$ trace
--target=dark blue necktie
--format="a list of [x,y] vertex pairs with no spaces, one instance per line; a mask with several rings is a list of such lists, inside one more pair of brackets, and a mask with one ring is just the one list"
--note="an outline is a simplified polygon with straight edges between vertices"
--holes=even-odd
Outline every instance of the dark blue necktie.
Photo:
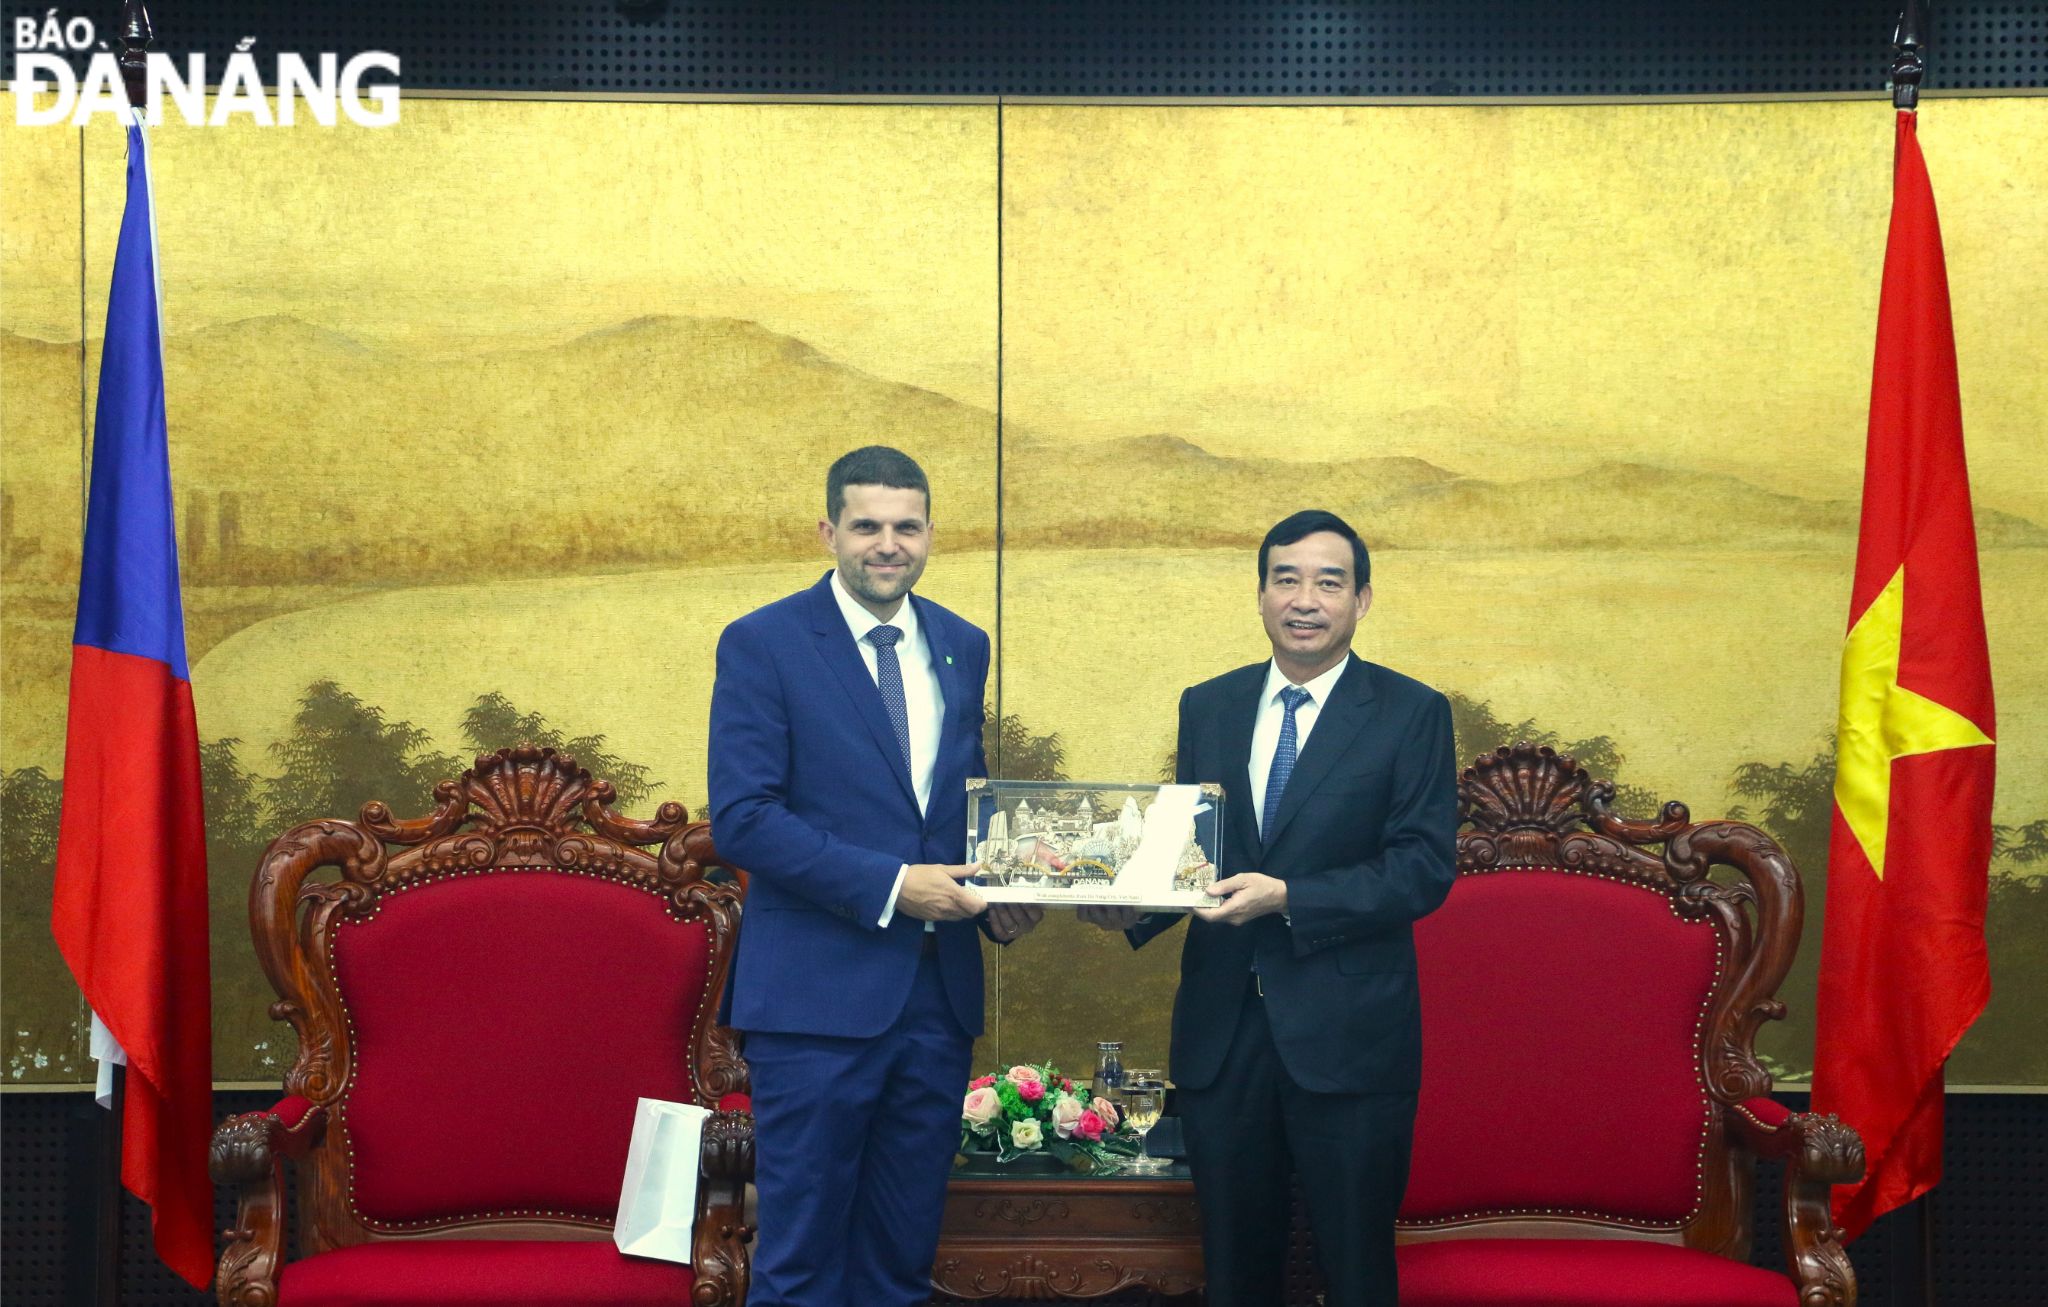
[[1296,686],[1288,686],[1279,691],[1284,708],[1284,718],[1269,772],[1262,809],[1261,836],[1262,843],[1270,838],[1282,799],[1296,762],[1298,744],[1297,709],[1312,698],[1309,692]]
[[[899,628],[884,624],[871,629],[866,638],[876,650],[877,683],[906,766],[906,771],[912,770],[910,735],[904,684],[896,646],[903,633]],[[1292,719],[1290,714],[1288,730],[1290,743],[1292,738]]]

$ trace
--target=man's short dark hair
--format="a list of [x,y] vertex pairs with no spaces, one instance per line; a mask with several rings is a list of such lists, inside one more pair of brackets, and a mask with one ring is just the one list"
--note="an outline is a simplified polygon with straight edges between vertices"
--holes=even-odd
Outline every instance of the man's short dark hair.
[[923,493],[926,503],[926,517],[930,515],[931,496],[927,476],[915,461],[900,451],[886,446],[872,445],[859,448],[842,455],[829,469],[826,482],[827,519],[836,524],[845,504],[845,488],[850,485],[871,485],[915,490]]
[[1262,590],[1266,583],[1268,558],[1273,547],[1293,544],[1313,534],[1324,532],[1335,533],[1350,542],[1353,556],[1354,590],[1361,590],[1370,583],[1370,560],[1367,547],[1353,528],[1336,514],[1323,510],[1303,510],[1284,519],[1270,529],[1260,545],[1258,556],[1259,583]]

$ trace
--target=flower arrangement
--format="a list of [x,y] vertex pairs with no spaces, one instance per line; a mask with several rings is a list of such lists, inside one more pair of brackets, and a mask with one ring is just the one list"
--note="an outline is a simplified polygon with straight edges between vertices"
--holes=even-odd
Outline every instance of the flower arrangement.
[[1123,1121],[1115,1105],[1100,1097],[1089,1098],[1050,1063],[1012,1066],[1006,1073],[985,1075],[970,1082],[963,1104],[959,1151],[962,1162],[970,1154],[994,1154],[999,1163],[1032,1156],[1048,1156],[1076,1170],[1086,1172],[1115,1170],[1118,1158],[1136,1156],[1142,1151],[1142,1138]]

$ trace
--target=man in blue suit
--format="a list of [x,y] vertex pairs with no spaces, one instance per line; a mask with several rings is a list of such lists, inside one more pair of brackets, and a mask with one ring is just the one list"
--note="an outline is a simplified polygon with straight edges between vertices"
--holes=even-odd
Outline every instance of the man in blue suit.
[[752,875],[730,998],[732,1024],[743,1032],[753,1080],[759,1225],[750,1307],[908,1307],[926,1302],[973,1039],[983,1031],[983,971],[976,925],[1005,945],[1038,923],[1038,909],[988,904],[963,881],[975,868],[953,864],[966,839],[965,780],[986,774],[981,730],[990,645],[985,632],[911,592],[928,559],[932,536],[928,480],[915,462],[895,449],[871,445],[843,456],[829,469],[820,539],[837,564],[818,584],[737,619],[721,635],[711,710],[709,773],[712,827],[720,852]]

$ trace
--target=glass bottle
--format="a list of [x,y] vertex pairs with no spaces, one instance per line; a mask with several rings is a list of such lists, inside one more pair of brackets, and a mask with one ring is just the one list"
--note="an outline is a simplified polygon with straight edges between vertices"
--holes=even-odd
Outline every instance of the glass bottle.
[[1094,1081],[1094,1090],[1098,1095],[1112,1096],[1122,1083],[1124,1074],[1122,1062],[1122,1041],[1100,1041],[1098,1045],[1098,1059]]

